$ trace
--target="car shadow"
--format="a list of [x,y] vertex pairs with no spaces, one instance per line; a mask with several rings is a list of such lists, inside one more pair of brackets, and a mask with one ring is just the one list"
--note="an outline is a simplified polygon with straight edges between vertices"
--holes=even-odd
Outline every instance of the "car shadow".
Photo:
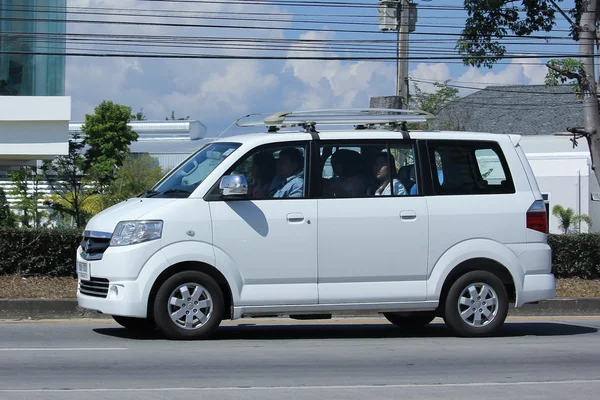
[[[431,338],[456,337],[443,323],[433,323],[422,329],[414,331],[406,331],[389,323],[354,323],[296,323],[260,324],[240,322],[236,325],[227,325],[221,326],[210,340],[287,340],[310,339],[355,339],[408,338]],[[508,322],[491,338],[538,336],[569,336],[596,333],[598,329],[580,325],[557,322]],[[166,340],[159,331],[143,333],[138,333],[122,328],[98,328],[93,331],[99,334],[123,339],[142,340]]]

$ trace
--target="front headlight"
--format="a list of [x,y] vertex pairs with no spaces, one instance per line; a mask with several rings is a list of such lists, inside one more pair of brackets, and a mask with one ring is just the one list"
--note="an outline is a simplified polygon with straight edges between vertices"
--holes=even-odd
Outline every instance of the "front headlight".
[[121,221],[117,226],[112,236],[110,243],[111,246],[123,246],[135,244],[153,240],[161,238],[163,225],[163,221]]

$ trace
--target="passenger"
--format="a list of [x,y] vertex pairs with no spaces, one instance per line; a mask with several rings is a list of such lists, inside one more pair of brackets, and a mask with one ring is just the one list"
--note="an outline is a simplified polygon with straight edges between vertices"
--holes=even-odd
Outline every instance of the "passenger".
[[334,174],[334,178],[330,179],[326,186],[325,190],[326,194],[336,197],[360,197],[365,195],[366,191],[366,187],[365,182],[361,175],[362,166],[360,154],[355,151],[344,149],[340,149],[333,154],[331,161]]
[[292,147],[281,150],[276,165],[276,175],[269,192],[273,198],[303,197],[304,193],[304,187],[303,170],[304,162],[302,153],[299,149]]
[[268,194],[275,175],[276,167],[276,161],[271,152],[261,152],[254,155],[252,159],[252,167],[251,172],[254,180],[251,195],[251,199],[262,199],[266,198]]
[[[374,194],[376,196],[388,196],[392,195],[391,190],[391,186],[393,186],[393,195],[408,195],[404,187],[396,177],[397,174],[395,170],[395,161],[393,155],[386,152],[382,152],[375,157],[374,173],[379,185]],[[390,160],[392,166],[394,166],[392,171],[390,171]]]

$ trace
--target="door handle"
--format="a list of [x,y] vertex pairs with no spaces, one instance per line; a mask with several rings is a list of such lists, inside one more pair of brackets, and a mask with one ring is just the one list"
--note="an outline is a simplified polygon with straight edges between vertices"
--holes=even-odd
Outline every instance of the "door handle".
[[301,213],[291,213],[287,215],[287,218],[288,222],[293,223],[302,223],[304,220],[304,215]]
[[400,216],[403,221],[409,221],[414,220],[418,217],[417,216],[416,212],[411,210],[412,211],[402,211],[400,214]]

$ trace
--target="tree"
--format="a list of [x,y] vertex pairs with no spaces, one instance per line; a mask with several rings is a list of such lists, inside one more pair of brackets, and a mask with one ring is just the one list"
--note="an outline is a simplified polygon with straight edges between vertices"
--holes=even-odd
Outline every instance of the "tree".
[[139,195],[153,187],[164,175],[163,171],[158,164],[158,160],[148,154],[143,154],[136,157],[129,155],[116,173],[115,178],[107,190],[107,204],[111,205]]
[[[415,94],[410,97],[411,108],[425,111],[437,116],[439,116],[439,113],[448,106],[459,99],[458,93],[458,89],[448,86],[449,79],[442,83],[438,82],[433,83],[436,90],[430,93],[423,91],[416,82],[414,84]],[[440,125],[440,129],[457,130],[464,130],[463,118],[459,116],[452,116],[451,120],[449,114]],[[424,126],[429,128],[430,124],[429,122],[425,124],[409,124],[409,129],[418,129]]]
[[84,145],[79,133],[75,132],[69,140],[69,151],[67,156],[60,156],[51,161],[45,161],[42,168],[45,178],[53,193],[45,199],[45,204],[60,215],[72,217],[77,227],[81,228],[85,226],[87,220],[91,214],[89,209],[86,206],[90,198],[97,196],[97,192],[89,178],[84,172],[86,160],[83,154]]
[[111,101],[104,101],[96,107],[93,115],[86,115],[82,131],[85,135],[83,143],[89,147],[85,152],[85,158],[82,169],[102,188],[110,184],[114,178],[115,171],[122,165],[129,152],[129,146],[132,142],[137,140],[138,136],[128,124],[131,119],[131,107],[115,104]]
[[147,118],[143,111],[143,108],[141,108],[139,112],[136,113],[131,115],[131,120],[138,121],[142,121],[147,120]]
[[[568,233],[570,228],[574,225],[583,222],[587,223],[590,228],[592,223],[591,217],[585,214],[575,215],[573,208],[568,208],[566,209],[560,205],[553,206],[552,214],[559,219],[560,227],[565,234]],[[580,232],[579,227],[576,231]]]
[[41,177],[36,168],[28,166],[23,166],[17,171],[12,171],[10,175],[13,186],[9,193],[16,198],[14,207],[18,212],[16,218],[19,223],[24,227],[29,228],[33,227],[36,228],[41,226],[41,221],[47,214],[39,210],[38,201],[42,199],[42,195],[39,191],[39,184]]
[[415,89],[415,94],[411,96],[410,100],[413,107],[430,113],[436,115],[449,104],[458,99],[458,89],[450,87],[448,85],[449,80],[447,80],[442,83],[438,82],[433,83],[436,89],[434,92],[430,93],[423,91],[416,82],[414,83]]
[[555,62],[548,63],[548,67],[558,80],[571,79],[577,81],[581,94],[584,116],[584,127],[568,127],[576,138],[585,138],[590,148],[593,169],[596,177],[600,183],[600,173],[595,164],[600,158],[600,111],[594,77],[594,61],[598,24],[598,0],[575,0],[575,7],[567,13],[558,7],[557,0],[520,0],[521,8],[516,5],[520,1],[498,0],[465,0],[464,4],[469,16],[456,46],[466,65],[490,67],[505,55],[506,47],[499,41],[509,34],[524,36],[541,31],[549,32],[553,29],[557,11],[571,23],[570,35],[579,43],[579,54],[582,60],[576,67]]
[[[165,120],[176,120],[175,116],[175,112],[173,110],[169,119],[169,117],[165,117]],[[180,117],[176,119],[178,120],[188,120],[189,118],[189,116],[188,116],[186,118]]]
[[8,201],[7,200],[5,191],[0,187],[0,227],[14,227],[15,223],[15,219],[13,214],[9,207]]

